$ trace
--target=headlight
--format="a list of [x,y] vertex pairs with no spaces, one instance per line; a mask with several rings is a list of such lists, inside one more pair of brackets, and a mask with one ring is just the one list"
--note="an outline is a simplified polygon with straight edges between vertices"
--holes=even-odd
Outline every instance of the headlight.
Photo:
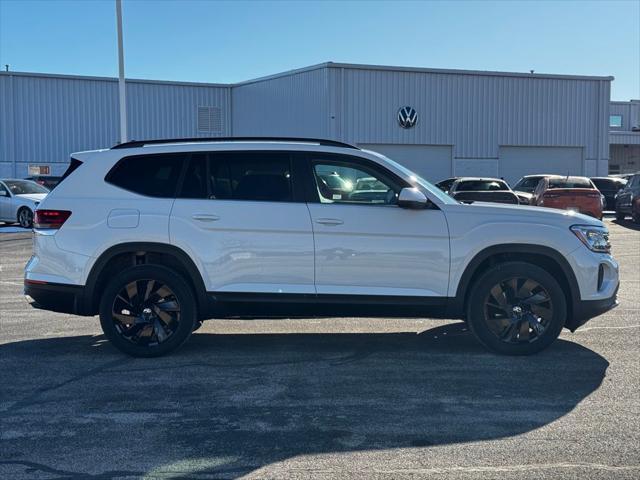
[[606,253],[610,252],[609,233],[607,229],[603,227],[580,225],[575,225],[571,227],[571,231],[576,235],[586,247],[595,252]]

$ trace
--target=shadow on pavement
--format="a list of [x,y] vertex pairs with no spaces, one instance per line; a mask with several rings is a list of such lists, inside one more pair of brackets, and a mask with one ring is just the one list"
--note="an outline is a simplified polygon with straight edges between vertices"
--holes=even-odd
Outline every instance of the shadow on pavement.
[[621,220],[617,220],[617,219],[612,222],[620,226],[636,231],[640,231],[640,224],[638,224],[629,219]]
[[0,474],[30,472],[38,478],[111,478],[128,475],[155,478],[235,478],[267,465],[302,454],[419,447],[502,438],[532,431],[564,416],[601,385],[609,363],[595,352],[571,342],[560,340],[543,353],[530,357],[503,357],[488,353],[478,346],[462,323],[453,323],[417,334],[260,334],[226,335],[195,334],[187,345],[174,355],[157,359],[131,359],[120,354],[100,337],[87,336],[44,339],[0,345],[0,434]]

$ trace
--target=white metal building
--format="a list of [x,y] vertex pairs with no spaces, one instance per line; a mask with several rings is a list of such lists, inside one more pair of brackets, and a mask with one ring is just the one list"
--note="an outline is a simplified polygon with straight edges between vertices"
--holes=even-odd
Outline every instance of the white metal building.
[[[350,142],[385,153],[433,181],[455,175],[501,176],[511,182],[528,173],[607,175],[609,168],[609,102],[611,77],[597,77],[428,69],[327,63],[231,85],[127,80],[129,138],[135,139],[206,136],[295,136],[324,137]],[[115,79],[4,72],[0,74],[0,176],[26,176],[30,164],[52,165],[53,174],[61,172],[71,151],[109,147],[118,141],[117,83]]]
[[634,173],[640,171],[640,100],[632,100],[627,102],[611,102],[610,111],[610,173]]

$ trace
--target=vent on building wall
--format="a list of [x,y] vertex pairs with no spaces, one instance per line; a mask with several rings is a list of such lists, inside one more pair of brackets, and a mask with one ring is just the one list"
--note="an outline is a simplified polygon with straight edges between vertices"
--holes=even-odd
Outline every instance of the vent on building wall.
[[217,133],[222,132],[222,112],[220,107],[208,106],[199,106],[197,109],[197,129],[199,133]]

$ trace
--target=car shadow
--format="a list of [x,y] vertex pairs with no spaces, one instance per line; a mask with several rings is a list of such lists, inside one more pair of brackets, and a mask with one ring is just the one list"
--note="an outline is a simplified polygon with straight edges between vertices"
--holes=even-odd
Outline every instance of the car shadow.
[[117,352],[101,335],[42,339],[0,345],[0,422],[2,426],[0,472],[46,474],[48,478],[111,478],[117,475],[156,478],[236,478],[273,463],[299,455],[402,448],[428,448],[452,443],[481,441],[514,436],[540,428],[566,415],[601,385],[609,363],[597,353],[570,341],[560,340],[544,352],[531,357],[496,356],[481,349],[462,323],[452,323],[419,333],[363,334],[195,334],[187,345],[173,355],[155,359],[132,359]]
[[632,230],[639,231],[640,231],[640,224],[638,224],[630,220],[624,219],[626,220],[618,220],[617,219],[613,220],[613,223]]

